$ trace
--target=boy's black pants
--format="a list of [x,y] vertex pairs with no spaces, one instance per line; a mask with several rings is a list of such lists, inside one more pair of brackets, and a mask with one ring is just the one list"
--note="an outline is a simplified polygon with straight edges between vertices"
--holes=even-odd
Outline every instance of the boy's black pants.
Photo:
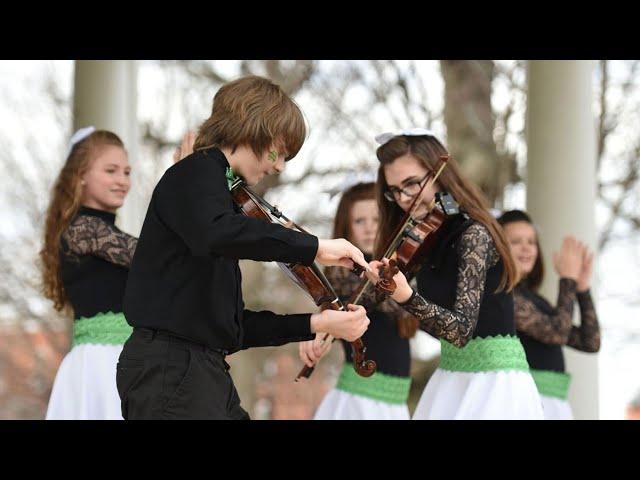
[[117,388],[121,401],[122,415],[126,420],[150,419],[249,419],[249,415],[240,405],[240,401],[232,379],[228,372],[229,367],[224,358],[226,352],[213,350],[165,332],[143,328],[134,328],[132,336],[126,341],[117,366]]

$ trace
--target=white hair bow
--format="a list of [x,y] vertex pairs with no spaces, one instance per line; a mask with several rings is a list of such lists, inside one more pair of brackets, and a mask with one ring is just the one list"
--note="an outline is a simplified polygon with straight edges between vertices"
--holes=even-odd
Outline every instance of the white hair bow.
[[498,218],[504,213],[502,210],[493,208],[490,208],[489,211],[492,216],[497,219]]
[[346,177],[342,183],[335,187],[327,191],[332,199],[337,194],[343,193],[354,186],[361,183],[375,183],[377,179],[377,172],[352,172]]
[[88,127],[81,128],[75,132],[72,136],[70,140],[69,147],[69,154],[74,146],[76,144],[83,140],[93,133],[97,129],[93,126],[86,126]]
[[430,136],[435,137],[436,135],[430,130],[424,128],[416,127],[402,130],[398,130],[391,132],[386,132],[375,136],[375,140],[381,145],[383,145],[392,139],[398,136]]

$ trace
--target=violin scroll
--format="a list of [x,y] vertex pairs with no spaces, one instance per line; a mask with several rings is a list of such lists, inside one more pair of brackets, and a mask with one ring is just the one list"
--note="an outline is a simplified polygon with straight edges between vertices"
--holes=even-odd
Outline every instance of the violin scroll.
[[365,357],[366,348],[363,343],[362,339],[358,339],[354,342],[352,342],[352,352],[354,368],[359,375],[363,377],[369,377],[375,373],[377,368],[376,362],[372,360],[367,360]]
[[389,265],[388,269],[383,266],[380,267],[379,275],[379,280],[375,286],[375,302],[380,303],[392,295],[396,291],[397,286],[393,278],[399,271],[397,263],[393,258],[389,261]]

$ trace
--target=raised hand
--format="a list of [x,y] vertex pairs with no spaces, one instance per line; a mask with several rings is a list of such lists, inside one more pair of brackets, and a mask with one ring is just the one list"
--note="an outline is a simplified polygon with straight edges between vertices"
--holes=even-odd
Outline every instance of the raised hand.
[[579,275],[577,281],[577,291],[582,292],[589,290],[592,273],[594,255],[587,246],[583,244],[583,250],[582,263]]
[[582,267],[583,255],[583,249],[580,242],[578,242],[573,236],[568,236],[563,239],[563,241],[560,252],[554,252],[553,256],[554,266],[556,271],[560,277],[569,278],[577,281]]
[[173,159],[174,163],[176,163],[192,153],[193,153],[193,145],[195,141],[195,133],[190,131],[184,135],[181,143],[175,150],[173,155]]

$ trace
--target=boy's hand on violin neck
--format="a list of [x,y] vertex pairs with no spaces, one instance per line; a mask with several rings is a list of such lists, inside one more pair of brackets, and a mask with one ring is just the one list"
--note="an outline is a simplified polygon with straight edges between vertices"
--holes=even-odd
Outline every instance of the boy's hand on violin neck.
[[311,331],[315,333],[320,332],[325,332],[337,338],[341,338],[346,340],[352,342],[361,337],[367,329],[370,321],[363,306],[348,305],[349,311],[325,310],[319,313],[315,313],[311,315]]
[[353,269],[355,264],[359,265],[368,271],[369,267],[362,252],[356,247],[345,239],[318,239],[318,249],[315,260],[319,263],[326,266],[340,266]]

